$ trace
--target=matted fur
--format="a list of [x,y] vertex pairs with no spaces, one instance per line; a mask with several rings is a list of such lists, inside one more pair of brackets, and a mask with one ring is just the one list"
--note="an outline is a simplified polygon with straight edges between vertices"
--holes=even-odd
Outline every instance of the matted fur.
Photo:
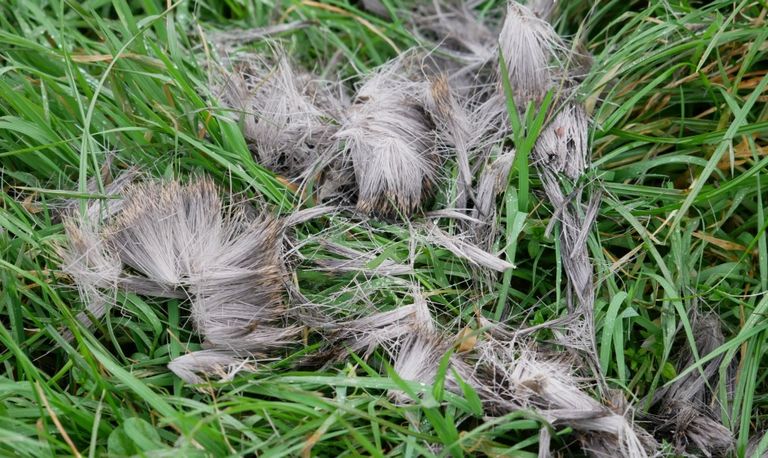
[[[63,218],[63,223],[68,243],[58,251],[62,259],[62,270],[72,277],[87,308],[77,316],[78,320],[87,326],[91,317],[98,321],[105,313],[107,308],[113,304],[118,286],[127,285],[137,289],[156,289],[154,284],[126,277],[122,272],[123,265],[117,254],[112,251],[104,236],[102,220],[110,218],[122,210],[122,199],[116,198],[131,182],[136,177],[136,168],[129,168],[116,177],[103,190],[108,199],[102,200],[93,199],[87,202],[83,214],[78,209],[77,201],[66,202]],[[98,189],[96,181],[89,181],[88,190],[95,193]],[[65,337],[71,338],[71,331],[66,331]]]
[[507,66],[510,83],[515,95],[515,99],[519,108],[523,108],[528,102],[538,100],[551,88],[554,78],[553,64],[558,54],[564,47],[559,36],[550,24],[536,16],[529,8],[511,0],[508,4],[506,17],[499,38],[500,49]]
[[240,205],[225,207],[216,187],[209,179],[199,178],[186,185],[171,181],[149,181],[135,185],[127,194],[124,209],[112,225],[110,239],[124,263],[148,278],[161,282],[169,288],[182,288],[190,295],[192,320],[200,334],[215,346],[238,352],[247,352],[283,345],[297,332],[279,327],[271,330],[267,325],[279,321],[285,310],[283,299],[284,266],[280,256],[282,225],[269,216],[253,216]]
[[[637,458],[652,456],[659,446],[651,435],[632,422],[632,409],[624,407],[614,410],[592,398],[583,387],[585,381],[574,375],[576,371],[562,353],[546,353],[532,343],[530,338],[483,319],[485,332],[475,330],[471,345],[462,349],[459,338],[452,338],[437,330],[430,317],[420,317],[416,328],[398,341],[390,343],[394,368],[402,379],[428,385],[434,382],[440,361],[451,348],[457,348],[457,352],[450,357],[448,371],[444,382],[446,389],[460,395],[461,389],[455,374],[475,389],[481,399],[488,414],[500,416],[522,410],[535,412],[553,425],[570,427],[579,433],[584,451],[593,456],[622,456]],[[397,402],[414,402],[400,390],[394,390],[389,393]],[[548,441],[541,442],[540,456],[549,456]]]
[[[321,185],[324,171],[333,160],[335,145],[332,138],[343,118],[348,101],[343,86],[338,82],[328,81],[294,66],[282,50],[276,49],[269,58],[250,54],[237,55],[231,70],[222,72],[218,78],[217,93],[221,102],[234,110],[242,122],[243,133],[259,163],[266,167],[300,184],[320,173]],[[348,186],[352,176],[335,176],[344,169],[337,163],[335,169],[326,173],[344,184],[333,183],[335,187]]]
[[212,377],[224,381],[232,380],[239,372],[253,372],[255,369],[255,365],[247,359],[240,358],[230,352],[218,350],[204,350],[193,352],[176,358],[168,364],[168,368],[187,383],[194,384],[198,384],[203,383]]
[[100,235],[90,222],[84,221],[78,218],[71,218],[64,221],[65,233],[68,240],[67,248],[61,250],[62,264],[62,270],[72,277],[83,301],[87,305],[86,310],[78,315],[78,320],[87,326],[90,316],[97,320],[104,316],[107,308],[113,304],[123,266],[118,256],[109,249]]
[[[672,384],[661,388],[655,394],[652,407],[654,414],[649,417],[655,422],[657,434],[670,440],[678,454],[690,453],[708,456],[725,456],[734,450],[735,442],[732,432],[722,424],[720,413],[722,400],[718,397],[720,383],[720,369],[724,356],[718,356],[698,370],[694,371]],[[713,315],[703,315],[695,311],[691,321],[698,357],[704,357],[718,348],[725,342],[719,318]],[[678,371],[682,371],[698,362],[686,341],[678,355]],[[735,371],[732,366],[724,382],[734,384]],[[724,391],[730,394],[733,386],[726,386]]]
[[541,133],[533,151],[533,158],[535,165],[558,173],[562,173],[574,180],[583,175],[588,166],[589,161],[588,116],[583,106],[573,101],[567,101]]
[[461,237],[449,234],[439,228],[434,224],[428,226],[427,240],[431,243],[444,247],[455,255],[466,260],[475,265],[499,272],[503,272],[516,267],[512,264],[502,259],[495,255],[483,250],[474,244],[465,240]]
[[357,206],[362,212],[388,218],[411,215],[419,209],[431,195],[438,178],[437,166],[441,163],[436,150],[434,127],[432,121],[425,111],[423,103],[429,86],[426,80],[419,78],[420,72],[418,61],[409,55],[394,60],[373,73],[358,90],[346,120],[336,135],[353,164],[358,191]]
[[[544,20],[548,21],[552,18],[555,11],[558,5],[558,0],[529,0],[526,5],[536,16]],[[562,2],[563,0],[559,0]]]
[[[282,254],[282,240],[285,223],[267,215],[260,215],[242,203],[225,204],[216,187],[209,178],[196,178],[186,184],[171,180],[147,180],[127,187],[118,212],[98,231],[93,229],[93,223],[76,219],[65,224],[69,243],[63,254],[65,270],[73,276],[88,307],[86,315],[101,316],[108,301],[118,287],[144,295],[189,298],[191,320],[199,333],[211,348],[225,352],[228,358],[249,357],[257,353],[295,343],[299,337],[300,327],[286,323],[285,286],[286,271]],[[191,366],[198,375],[211,366],[211,359],[184,359],[173,365],[187,381],[192,379]],[[295,216],[288,222],[297,223],[328,209]]]
[[641,428],[632,424],[631,418],[624,417],[630,412],[615,412],[594,399],[582,389],[582,384],[575,375],[572,366],[560,356],[543,353],[525,339],[519,338],[512,341],[500,341],[487,336],[476,345],[475,369],[479,373],[485,373],[492,390],[497,397],[488,401],[502,412],[523,409],[533,410],[555,425],[568,426],[581,433],[581,439],[584,450],[594,456],[623,456],[637,458],[652,456],[658,446],[653,437]]
[[478,182],[475,198],[474,216],[479,220],[479,224],[474,224],[474,237],[481,248],[490,249],[499,230],[497,218],[497,198],[508,186],[509,175],[515,161],[515,151],[513,150],[502,154],[487,164],[483,169]]
[[[473,11],[478,2],[435,2],[419,5],[411,15],[413,32],[424,42],[433,43],[436,57],[444,57],[439,61],[441,69],[449,75],[451,81],[460,84],[463,93],[471,90],[472,86],[489,82],[493,75],[491,63],[497,58],[497,33],[492,24],[480,20]],[[486,17],[494,15],[489,12]]]
[[321,240],[321,245],[329,252],[342,258],[341,259],[327,258],[315,260],[315,263],[323,269],[335,273],[362,273],[366,275],[373,275],[396,276],[413,274],[414,270],[412,266],[401,264],[388,259],[377,262],[377,266],[373,269],[366,266],[377,258],[375,253],[365,253],[331,242]]
[[458,98],[451,87],[449,80],[444,74],[431,79],[430,89],[427,93],[425,106],[435,123],[436,129],[439,135],[439,144],[445,151],[445,156],[452,152],[456,159],[459,171],[457,191],[453,208],[465,209],[468,201],[472,194],[472,174],[470,166],[472,151],[478,142],[477,129],[473,129],[473,124],[470,119],[470,113],[459,103]]

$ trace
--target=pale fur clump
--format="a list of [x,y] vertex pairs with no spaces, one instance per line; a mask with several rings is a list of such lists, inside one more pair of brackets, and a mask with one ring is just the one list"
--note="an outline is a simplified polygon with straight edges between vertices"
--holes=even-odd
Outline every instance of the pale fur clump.
[[[719,390],[731,394],[735,380],[735,368],[733,363],[726,371],[727,377],[721,380],[720,371],[723,361],[723,355],[717,357],[670,385],[660,388],[654,395],[652,410],[655,414],[649,416],[656,426],[655,430],[660,436],[666,438],[674,445],[676,454],[701,454],[708,457],[715,456],[725,456],[734,451],[735,442],[732,432],[724,426],[720,414],[723,401],[718,395]],[[704,357],[716,350],[725,342],[719,318],[713,315],[702,315],[695,309],[691,321],[695,340],[696,350],[700,357]],[[678,353],[678,371],[682,371],[698,362],[692,350],[686,342]]]
[[343,143],[343,148],[353,164],[358,193],[357,206],[362,212],[388,218],[411,215],[420,209],[433,192],[438,176],[439,159],[435,145],[434,125],[424,109],[423,102],[429,84],[422,79],[409,77],[419,72],[408,66],[418,65],[406,56],[384,66],[367,79],[357,92],[353,105],[349,109],[347,118],[335,137]]
[[[437,56],[445,56],[439,63],[441,70],[447,73],[451,81],[460,84],[464,90],[470,90],[471,86],[488,82],[492,74],[490,64],[497,58],[497,34],[493,25],[479,19],[473,10],[474,2],[458,2],[454,4],[446,2],[433,2],[428,4],[419,5],[411,15],[414,33],[424,42],[432,43]],[[489,13],[485,16],[493,16]]]
[[87,305],[86,310],[78,316],[78,320],[86,325],[91,317],[97,320],[104,316],[107,308],[113,304],[123,266],[118,256],[110,250],[96,228],[88,221],[84,221],[78,218],[65,219],[64,227],[68,243],[65,249],[61,250],[62,262],[62,270],[72,277],[83,301]]
[[533,157],[536,165],[558,173],[563,173],[570,178],[575,180],[582,176],[587,168],[589,159],[588,116],[583,105],[570,101],[564,104],[551,121],[543,130],[533,150]]
[[482,131],[473,125],[471,114],[467,106],[460,103],[460,98],[453,89],[447,76],[440,75],[431,79],[430,89],[426,95],[426,107],[435,123],[438,139],[438,147],[444,151],[444,156],[454,155],[457,162],[459,172],[457,183],[457,193],[453,207],[460,209],[465,209],[468,201],[472,196],[472,173],[470,165],[474,150],[482,137],[477,133]]
[[555,11],[558,5],[558,0],[529,0],[526,5],[536,16],[544,20],[548,21],[552,18]]
[[419,294],[415,294],[413,304],[398,307],[392,310],[374,313],[357,319],[328,324],[324,328],[324,332],[332,345],[331,349],[336,356],[332,360],[337,361],[343,356],[347,356],[349,352],[360,353],[364,357],[370,356],[376,349],[381,348],[391,353],[392,349],[409,336],[426,328],[432,326],[431,317],[426,301]]
[[497,207],[496,202],[497,198],[507,187],[510,172],[514,164],[515,150],[501,154],[486,165],[482,171],[477,184],[473,216],[480,222],[474,226],[474,237],[480,247],[487,249],[491,247],[499,230],[497,219]]
[[652,456],[658,445],[648,433],[631,422],[631,418],[626,418],[632,411],[616,412],[597,401],[584,390],[571,365],[560,356],[551,355],[541,352],[524,338],[504,342],[488,337],[477,344],[475,364],[476,370],[493,375],[491,391],[498,395],[495,399],[490,400],[500,411],[533,410],[554,425],[568,426],[581,433],[583,449],[594,456],[606,457],[615,455],[637,458]]
[[[534,110],[541,110],[544,98],[549,91],[554,94],[547,113],[548,118],[531,153],[532,162],[539,171],[543,188],[553,208],[552,222],[560,222],[561,257],[568,280],[567,304],[571,317],[568,333],[555,335],[561,344],[581,350],[588,364],[599,374],[593,323],[594,315],[595,287],[594,270],[586,243],[599,207],[599,194],[589,197],[586,205],[582,204],[583,186],[571,193],[572,185],[583,177],[589,167],[590,153],[588,134],[589,117],[584,107],[577,100],[576,82],[579,78],[570,66],[580,58],[580,54],[569,51],[547,20],[553,20],[552,13],[555,3],[536,0],[526,7],[514,1],[509,2],[504,25],[499,37],[501,52],[506,64],[513,96],[519,112],[524,112],[529,103]],[[570,180],[566,191],[562,183],[565,178]],[[602,389],[602,377],[597,377]]]
[[480,248],[463,237],[449,234],[439,228],[435,225],[428,225],[427,240],[431,243],[441,246],[448,250],[455,255],[470,262],[471,264],[495,271],[500,272],[515,268],[515,266],[507,261],[499,258],[499,257]]
[[557,56],[563,49],[562,41],[550,24],[536,16],[530,9],[511,0],[508,4],[506,17],[499,38],[500,49],[505,61],[511,87],[514,93],[518,108],[524,107],[528,102],[540,100],[552,86],[555,74],[553,67]]
[[[589,380],[576,375],[577,370],[562,352],[546,352],[534,344],[529,336],[483,319],[479,319],[480,329],[472,330],[468,328],[453,337],[438,329],[428,310],[424,309],[427,313],[412,319],[412,330],[400,338],[383,344],[391,356],[394,369],[403,380],[424,385],[421,389],[430,389],[429,385],[435,383],[439,365],[451,348],[455,351],[449,358],[444,383],[447,390],[462,395],[461,382],[470,385],[480,397],[487,415],[501,416],[520,411],[534,412],[553,425],[570,427],[578,432],[584,451],[598,457],[619,456],[642,458],[655,455],[658,445],[651,435],[632,421],[633,410],[618,401],[610,407],[594,399],[584,387]],[[411,395],[399,390],[392,390],[389,395],[399,403],[415,402]],[[544,435],[539,456],[550,456],[549,443]]]
[[215,185],[209,179],[197,179],[189,183],[151,181],[134,186],[127,194],[124,211],[113,224],[111,238],[124,263],[147,277],[173,288],[183,289],[191,298],[191,318],[198,332],[213,347],[244,355],[293,343],[297,332],[296,328],[282,325],[281,320],[285,311],[283,281],[285,273],[280,254],[282,231],[280,223],[269,216],[255,216],[237,203],[225,208]]
[[231,352],[216,350],[202,350],[178,357],[168,364],[168,368],[187,383],[196,384],[203,383],[212,378],[224,381],[231,381],[239,372],[254,372],[256,368],[255,364],[247,359],[241,358]]
[[347,101],[343,86],[338,82],[332,82],[294,66],[282,50],[276,49],[271,58],[248,54],[240,55],[234,62],[232,70],[222,72],[217,84],[219,100],[226,106],[231,108],[242,121],[243,133],[251,148],[257,161],[265,167],[299,184],[324,172],[333,154],[334,143],[332,137],[344,116]]
[[[205,368],[222,367],[221,361],[237,356],[244,358],[295,343],[301,328],[286,321],[285,292],[285,264],[281,253],[284,223],[272,217],[256,213],[244,203],[225,204],[217,188],[209,178],[196,178],[185,184],[171,180],[148,180],[125,187],[120,209],[97,231],[81,220],[68,221],[66,225],[69,243],[64,252],[65,270],[73,276],[88,307],[88,314],[98,317],[104,314],[104,307],[119,288],[149,296],[189,298],[191,321],[208,346],[223,353],[205,353],[171,364],[186,381],[194,381]],[[295,216],[295,222],[302,222],[308,216]]]
[[[87,202],[82,213],[78,208],[78,202],[73,200],[65,202],[63,223],[68,243],[59,250],[62,261],[62,270],[72,278],[86,306],[86,310],[78,315],[78,320],[87,326],[91,317],[97,321],[103,316],[108,308],[113,305],[118,287],[127,285],[138,290],[155,290],[157,286],[149,282],[143,282],[122,273],[123,264],[105,237],[103,220],[111,218],[122,210],[122,200],[117,198],[136,176],[136,169],[129,168],[116,177],[103,189],[107,199],[94,199]],[[95,194],[98,190],[97,181],[91,180],[86,188]],[[71,332],[65,330],[65,337],[71,338]]]

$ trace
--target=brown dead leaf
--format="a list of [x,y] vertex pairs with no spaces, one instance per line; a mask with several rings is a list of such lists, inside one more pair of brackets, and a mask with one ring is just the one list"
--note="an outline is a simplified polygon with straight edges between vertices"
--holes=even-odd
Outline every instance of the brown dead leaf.
[[294,193],[298,191],[298,185],[289,181],[288,179],[280,175],[276,175],[276,179],[287,188],[293,192],[295,192]]
[[[112,62],[116,57],[108,54],[77,54],[71,55],[71,59],[75,62],[80,63],[89,63]],[[164,68],[163,62],[157,59],[142,55],[133,53],[124,53],[119,55],[119,58],[124,58],[131,59],[143,62],[159,68]]]
[[477,336],[473,329],[469,327],[465,327],[457,336],[458,342],[457,351],[460,353],[464,353],[473,350],[476,345],[477,341]]
[[715,237],[699,231],[693,232],[693,236],[699,239],[716,246],[722,249],[730,251],[745,251],[748,249],[744,246],[736,243],[721,239]]
[[[741,143],[734,147],[733,160],[733,166],[740,166],[753,158],[753,154],[746,137],[744,137]],[[721,171],[729,171],[731,168],[731,154],[724,154],[717,166]],[[755,144],[757,156],[764,156],[768,154],[768,148]]]

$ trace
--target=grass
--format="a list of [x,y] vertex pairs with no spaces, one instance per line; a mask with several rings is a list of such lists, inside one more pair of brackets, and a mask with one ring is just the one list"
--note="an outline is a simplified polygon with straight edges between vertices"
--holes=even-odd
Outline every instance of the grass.
[[[387,456],[456,455],[535,456],[543,420],[526,411],[486,421],[470,388],[461,396],[400,380],[380,355],[315,372],[296,372],[291,363],[314,348],[312,343],[281,360],[264,363],[258,373],[198,389],[182,385],[165,367],[169,360],[199,346],[187,322],[186,304],[175,300],[156,302],[126,293],[102,325],[88,331],[73,320],[82,303],[70,280],[59,272],[63,228],[55,214],[63,198],[84,197],[86,180],[99,176],[111,153],[113,171],[135,164],[158,176],[211,175],[219,184],[249,197],[260,195],[278,212],[290,211],[299,201],[292,191],[253,160],[237,125],[208,97],[206,68],[208,55],[200,37],[217,30],[307,19],[313,25],[281,36],[296,60],[319,71],[335,57],[342,76],[352,79],[418,42],[402,21],[372,17],[346,1],[282,3],[278,8],[262,0],[157,1],[149,0],[7,0],[0,5],[0,159],[3,194],[0,206],[0,456],[200,456],[255,455]],[[584,182],[605,194],[589,245],[599,278],[595,316],[600,363],[610,383],[641,408],[643,399],[679,376],[675,358],[679,349],[692,344],[689,314],[696,308],[719,315],[727,341],[695,367],[723,353],[722,378],[733,361],[738,372],[733,393],[721,397],[724,422],[737,436],[736,456],[745,456],[750,439],[760,446],[754,457],[768,450],[767,424],[768,249],[766,207],[768,199],[768,6],[764,1],[608,0],[599,2],[566,2],[558,30],[585,38],[596,61],[583,86],[588,106],[593,109],[593,166]],[[402,226],[379,223],[363,226],[342,216],[302,226],[297,235],[304,243],[297,278],[308,297],[354,310],[360,304],[350,285],[384,309],[409,302],[408,288],[390,279],[327,275],[313,270],[312,260],[324,255],[317,235],[384,259],[403,261],[416,249],[416,272],[413,276],[445,322],[468,323],[476,310],[520,324],[537,324],[565,314],[558,238],[543,234],[551,216],[535,172],[522,160],[499,207],[505,229],[497,244],[519,267],[502,278],[476,279],[468,266],[447,251],[431,246]],[[397,386],[419,398],[412,406],[392,405],[384,392]],[[557,429],[552,443],[560,449],[576,441],[568,429]],[[74,342],[62,338],[62,327],[73,327]],[[400,0],[387,0],[389,8],[402,7]]]

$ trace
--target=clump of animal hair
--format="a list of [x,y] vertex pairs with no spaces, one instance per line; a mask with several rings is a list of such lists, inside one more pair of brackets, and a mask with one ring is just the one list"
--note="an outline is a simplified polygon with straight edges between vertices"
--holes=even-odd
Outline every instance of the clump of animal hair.
[[[464,360],[474,367],[475,380],[481,381],[484,386],[478,393],[494,393],[483,398],[488,408],[500,415],[520,410],[531,410],[545,418],[553,425],[569,426],[578,432],[584,450],[595,456],[623,456],[640,458],[654,455],[659,446],[655,439],[642,428],[632,422],[632,409],[615,410],[594,399],[583,387],[590,379],[580,377],[566,353],[543,350],[528,337],[510,331],[498,333],[493,328],[502,325],[486,322],[487,329],[478,339],[471,353],[463,354]],[[550,456],[550,450],[540,450],[539,456]]]
[[[548,119],[534,147],[532,154],[533,163],[539,169],[543,188],[554,209],[552,222],[561,222],[562,261],[568,280],[568,294],[566,298],[570,314],[576,319],[569,321],[569,333],[556,335],[560,343],[570,348],[579,348],[586,357],[584,362],[595,371],[601,388],[605,389],[598,365],[593,323],[594,315],[595,285],[594,272],[586,242],[599,206],[599,194],[593,195],[585,208],[581,201],[584,192],[581,187],[569,195],[563,188],[561,181],[565,176],[575,182],[583,176],[589,163],[588,120],[586,109],[576,101],[575,79],[566,68],[575,55],[567,50],[563,42],[549,23],[535,14],[531,9],[510,0],[499,41],[515,103],[522,113],[530,103],[537,111],[547,91],[555,92]],[[536,1],[529,5],[533,8],[547,7],[547,2]],[[550,16],[539,11],[542,17]]]
[[[648,417],[656,423],[655,433],[671,441],[677,454],[691,453],[707,456],[725,456],[734,449],[735,442],[731,431],[723,425],[719,413],[721,408],[719,399],[717,394],[720,386],[720,368],[724,359],[721,355],[708,362],[699,370],[695,370],[679,380],[658,390],[654,395],[652,410],[654,414]],[[719,318],[713,315],[703,315],[696,310],[690,320],[699,357],[704,357],[714,351],[725,342]],[[677,370],[682,371],[698,363],[687,342],[677,356],[678,361]],[[733,381],[735,371],[729,370],[729,375],[726,379],[726,383]],[[731,387],[725,386],[725,392],[729,393]]]
[[[285,223],[266,214],[256,211],[245,202],[231,201],[226,205],[213,181],[207,178],[193,178],[187,183],[170,180],[148,180],[130,185],[125,189],[120,211],[104,223],[98,232],[76,220],[66,224],[69,243],[64,257],[66,270],[72,274],[82,293],[90,314],[97,317],[103,314],[106,294],[114,294],[116,287],[148,296],[189,298],[191,322],[210,349],[225,352],[227,358],[245,358],[296,343],[301,328],[287,320],[285,300],[286,267],[282,255],[282,242]],[[215,366],[217,373],[226,359],[219,353],[213,360],[205,353],[201,358],[185,359],[171,365],[186,380],[199,380],[192,376]]]
[[552,120],[541,133],[533,150],[533,156],[534,162],[537,166],[546,168],[557,173],[562,173],[574,180],[582,176],[587,168],[589,162],[588,129],[589,118],[583,106],[575,101],[566,101],[560,110],[556,112]]
[[341,84],[331,82],[296,67],[279,47],[270,58],[247,53],[237,56],[230,71],[225,71],[220,79],[218,92],[221,102],[238,113],[242,123],[243,133],[258,162],[267,168],[292,180],[300,181],[313,173],[319,173],[314,168],[333,143],[331,139],[343,116],[346,98]]
[[[122,264],[118,256],[108,248],[99,233],[89,222],[76,217],[70,217],[64,220],[65,233],[68,241],[67,247],[61,250],[62,264],[62,270],[73,279],[82,299],[87,305],[86,310],[78,315],[78,320],[87,326],[91,318],[98,320],[104,315],[108,307],[114,303],[114,296],[117,290]],[[71,337],[71,332],[67,332],[67,337]]]
[[243,205],[233,204],[225,207],[214,182],[206,178],[197,178],[186,184],[173,181],[150,181],[134,185],[127,193],[123,211],[112,225],[110,238],[122,261],[136,271],[170,288],[182,288],[192,297],[191,306],[192,319],[198,332],[215,346],[246,353],[269,346],[284,345],[292,334],[291,329],[269,326],[278,323],[284,312],[284,269],[280,255],[282,233],[280,223],[270,216],[253,214]]
[[458,257],[466,260],[473,265],[498,272],[503,272],[507,270],[515,268],[514,264],[502,259],[497,256],[482,249],[470,241],[466,240],[469,237],[449,234],[433,224],[427,225],[427,236],[426,238],[429,242],[443,247]]
[[[62,217],[67,243],[58,250],[62,260],[62,271],[72,278],[87,307],[85,311],[78,314],[77,320],[87,326],[91,318],[98,321],[114,302],[118,287],[129,279],[121,275],[123,267],[122,262],[104,237],[104,225],[102,221],[112,217],[122,209],[122,200],[117,198],[136,176],[136,169],[130,168],[121,173],[105,186],[104,191],[107,199],[93,199],[88,201],[83,212],[78,209],[78,202],[73,200],[66,202]],[[89,180],[87,190],[95,193],[98,189],[97,180]],[[133,281],[132,285],[139,289],[153,286]],[[71,331],[66,330],[64,336],[71,339]]]
[[[428,385],[434,383],[438,367],[442,358],[455,344],[454,339],[448,337],[443,331],[439,330],[423,296],[417,290],[414,294],[414,301],[415,313],[409,316],[406,328],[402,329],[400,334],[382,343],[385,350],[392,359],[393,369],[403,380]],[[389,396],[399,403],[407,403],[415,401],[409,394],[399,390],[389,390]],[[453,375],[448,373],[445,382],[451,391],[457,392],[459,387]],[[460,361],[452,359],[453,366],[466,368]],[[464,375],[471,377],[465,370]]]
[[339,257],[336,258],[325,258],[317,259],[313,262],[324,270],[337,274],[346,273],[361,273],[367,276],[379,275],[388,276],[397,276],[413,274],[414,270],[412,266],[401,264],[389,259],[384,260],[376,263],[376,267],[370,268],[367,266],[374,261],[377,253],[373,252],[366,253],[355,250],[348,247],[321,239],[320,243],[328,252]]
[[[482,320],[484,328],[470,332],[472,339],[464,331],[454,338],[436,328],[433,321],[422,317],[413,331],[394,343],[391,353],[395,370],[403,380],[429,385],[434,382],[440,361],[452,347],[457,350],[449,358],[449,365],[444,382],[447,390],[461,395],[461,388],[456,375],[473,388],[481,399],[486,413],[490,415],[501,416],[518,411],[532,411],[546,419],[551,424],[571,427],[578,432],[584,450],[595,456],[611,456],[615,453],[634,458],[651,457],[659,446],[653,437],[631,421],[632,409],[619,406],[622,410],[614,410],[594,399],[583,387],[587,380],[574,375],[575,369],[563,354],[543,351],[526,336],[510,331],[498,332],[495,328],[501,325]],[[397,402],[406,403],[416,401],[398,389],[389,393]],[[543,441],[539,456],[551,456],[548,441]],[[467,339],[472,343],[466,345],[460,344]]]
[[229,351],[215,350],[201,350],[178,357],[168,364],[168,368],[184,381],[190,384],[201,384],[213,378],[223,381],[230,381],[238,374],[242,372],[255,372],[256,365],[247,358],[241,358]]
[[443,74],[430,78],[430,89],[426,95],[426,102],[425,106],[434,122],[438,136],[438,147],[445,151],[445,157],[452,151],[457,162],[458,170],[457,187],[454,208],[465,209],[468,201],[472,196],[472,171],[470,166],[474,148],[476,147],[482,137],[477,134],[483,129],[475,129],[471,114],[468,109],[459,102],[460,98],[453,89],[447,76]]
[[558,0],[529,0],[526,5],[536,16],[546,21],[550,21],[554,14],[558,5]]
[[399,216],[407,217],[420,210],[433,193],[438,179],[438,166],[441,162],[435,146],[434,124],[424,109],[424,99],[429,85],[422,76],[418,59],[411,53],[384,65],[367,78],[357,92],[347,117],[336,136],[353,165],[357,187],[357,208],[364,213],[392,220]]
[[549,23],[539,18],[527,7],[512,0],[508,3],[506,16],[499,37],[500,50],[506,64],[510,85],[514,93],[516,102],[519,108],[523,109],[528,102],[540,100],[552,86],[556,72],[553,69],[553,63],[564,48],[561,39]]
[[[463,92],[468,92],[472,86],[489,82],[493,75],[491,64],[497,56],[497,33],[494,29],[494,24],[479,19],[473,10],[474,4],[470,2],[432,2],[417,6],[411,16],[412,28],[415,35],[425,42],[434,44],[434,54],[443,72],[448,74],[450,80],[462,86]],[[494,16],[493,11],[486,12],[486,18]]]
[[507,188],[509,175],[515,160],[515,151],[513,150],[501,154],[497,157],[489,161],[483,169],[479,178],[475,195],[475,203],[473,215],[479,222],[474,228],[474,237],[480,248],[490,249],[498,232],[496,198]]
[[368,314],[355,319],[336,322],[330,322],[322,326],[322,332],[328,343],[324,352],[324,358],[331,362],[337,362],[350,353],[357,353],[367,359],[376,349],[381,348],[388,352],[406,337],[426,328],[432,325],[432,318],[426,302],[419,294],[415,294],[413,304],[400,306],[395,309]]

